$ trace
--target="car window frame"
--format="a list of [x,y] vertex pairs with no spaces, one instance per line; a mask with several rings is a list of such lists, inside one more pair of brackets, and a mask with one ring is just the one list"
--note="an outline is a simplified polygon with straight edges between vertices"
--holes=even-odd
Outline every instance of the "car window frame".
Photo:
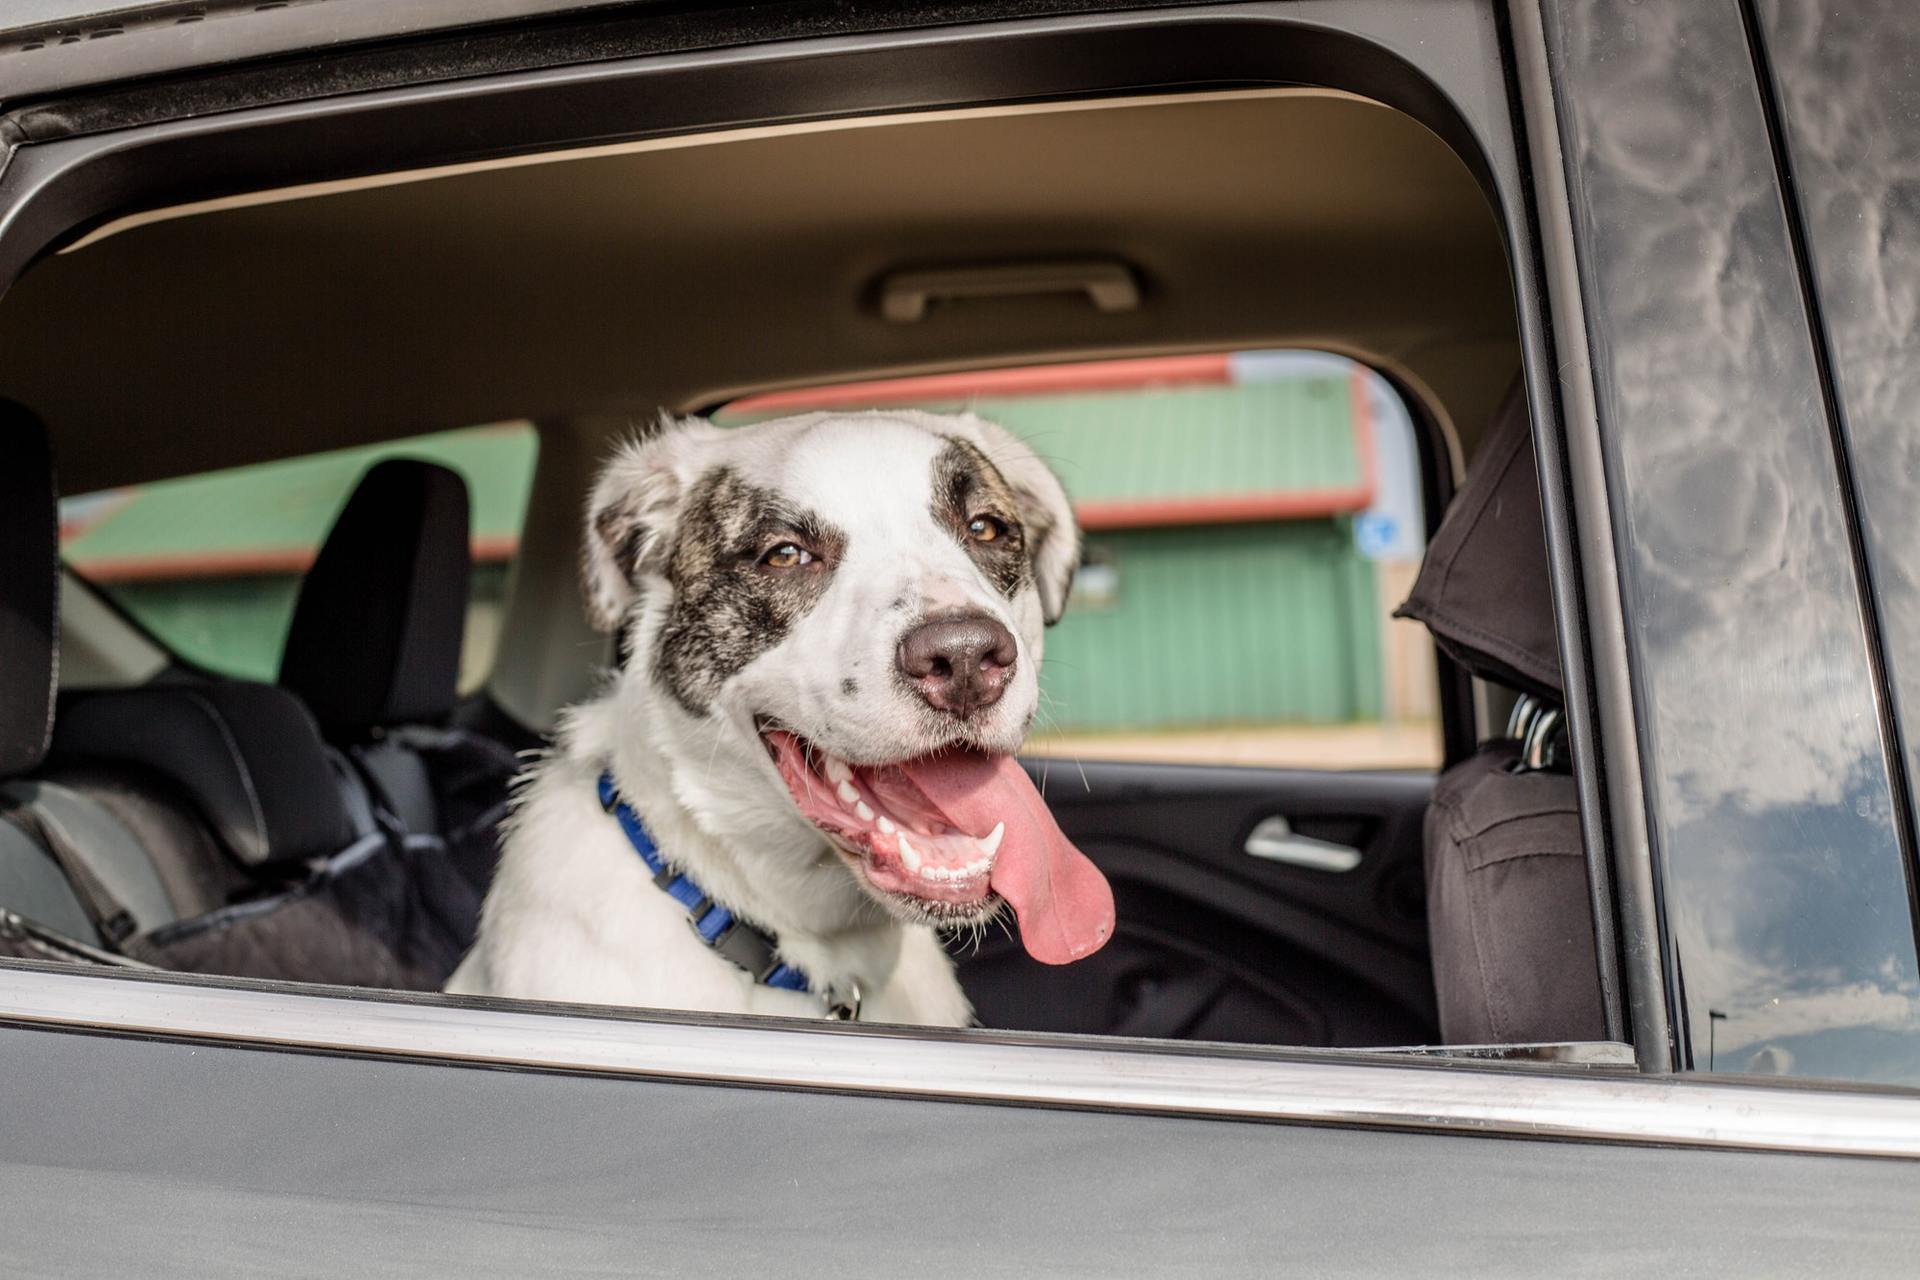
[[[866,72],[890,59],[921,72],[891,105],[907,112],[943,103],[1017,100],[1044,91],[1102,98],[1138,82],[1321,83],[1370,96],[1419,119],[1449,143],[1486,187],[1509,239],[1523,366],[1535,425],[1572,743],[1582,790],[1582,827],[1599,895],[1606,900],[1607,831],[1602,818],[1600,752],[1581,586],[1587,549],[1575,536],[1547,320],[1518,112],[1507,96],[1500,33],[1484,20],[1443,39],[1449,14],[1386,5],[1362,9],[1308,2],[1245,6],[1229,14],[1176,11],[1152,15],[1091,15],[925,32],[798,41],[769,49],[625,60],[397,90],[347,100],[287,103],[208,118],[149,123],[116,133],[80,133],[16,149],[0,180],[0,280],[10,280],[39,254],[128,209],[188,202],[212,191],[281,186],[305,173],[385,172],[473,158],[471,137],[486,131],[501,154],[579,145],[582,122],[645,115],[647,136],[721,129],[730,118],[765,122],[773,98],[794,122],[874,113]],[[1610,1042],[1623,1039],[1610,904],[1595,917]],[[982,34],[1021,45],[1021,59],[981,56]],[[1071,1049],[1095,1057],[1105,1051],[1097,1038]],[[231,149],[206,145],[215,135],[230,135]]]

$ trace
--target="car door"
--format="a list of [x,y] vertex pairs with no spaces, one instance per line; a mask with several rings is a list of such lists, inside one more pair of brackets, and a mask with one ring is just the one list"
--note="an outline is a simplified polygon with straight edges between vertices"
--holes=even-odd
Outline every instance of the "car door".
[[994,933],[959,961],[963,983],[986,1025],[1135,1036],[1320,1045],[1417,1044],[1436,1039],[1431,978],[1427,957],[1419,831],[1434,775],[1415,771],[1377,773],[1043,760],[1028,764],[1064,831],[1099,865],[1114,887],[1119,923],[1114,942],[1090,960],[1057,970],[1039,966],[1009,937]]
[[[448,1271],[851,1271],[1266,1274],[1289,1265],[1321,1275],[1439,1268],[1531,1275],[1546,1267],[1608,1271],[1642,1256],[1685,1267],[1896,1272],[1910,1263],[1920,1115],[1903,1095],[1638,1075],[1617,1050],[1548,1053],[1545,1062],[1327,1053],[993,1033],[756,1023],[96,972],[0,963],[0,1198],[10,1209],[0,1253],[17,1272]],[[1466,1],[1416,7],[1307,3],[1051,17],[1011,8],[1008,25],[866,33],[829,14],[777,29],[785,44],[745,48],[694,23],[674,33],[701,56],[656,59],[654,47],[595,47],[525,71],[537,29],[466,48],[450,78],[416,94],[392,66],[288,60],[247,85],[213,82],[224,110],[202,115],[182,88],[29,106],[9,121],[0,189],[0,279],[108,213],[249,188],[582,139],[737,121],[1158,86],[1314,77],[1418,110],[1476,155],[1509,228],[1562,612],[1600,619],[1592,659],[1569,621],[1570,714],[1588,800],[1605,743],[1616,866],[1651,878],[1617,771],[1640,778],[1633,710],[1609,720],[1627,666],[1619,634],[1605,635],[1613,544],[1606,495],[1582,460],[1592,422],[1576,410],[1587,350],[1618,349],[1632,318],[1601,313],[1547,343],[1546,312],[1579,299],[1567,214],[1590,194],[1553,194],[1558,153],[1547,56],[1563,75],[1622,58],[1642,5],[1553,6],[1554,28],[1523,3],[1503,15]],[[1205,775],[1175,781],[1173,812],[1201,830],[1148,836],[1185,859],[1222,862],[1275,810],[1326,844],[1368,842],[1337,824],[1417,807],[1417,785],[1310,808],[1289,777],[1264,775],[1243,788]],[[1628,930],[1627,973],[1642,1066],[1666,1054],[1662,935]],[[1125,840],[1161,775],[1115,770],[1088,786],[1094,812],[1069,818],[1090,845]],[[1651,8],[1722,34],[1737,15],[1673,3]],[[385,89],[324,103],[303,101],[293,82],[363,89]],[[1653,909],[1636,880],[1620,890],[1627,924]],[[1742,85],[1742,67],[1714,64],[1709,74]],[[912,15],[890,10],[872,23],[911,28]],[[524,70],[491,82],[503,59]]]
[[738,1274],[744,1267],[786,1275],[1271,1275],[1276,1268],[1336,1276],[1438,1270],[1533,1276],[1544,1266],[1605,1272],[1638,1254],[1706,1270],[1742,1258],[1763,1271],[1897,1274],[1916,1244],[1910,1206],[1920,1166],[1897,1160],[1790,1153],[1796,1143],[1883,1153],[1920,1151],[1915,1103],[1721,1084],[1663,1085],[1628,1078],[1306,1057],[1190,1055],[1115,1041],[1099,1050],[958,1035],[938,1042],[871,1029],[603,1016],[6,968],[0,971],[0,1060],[7,1072],[0,1188],[10,1215],[0,1254],[10,1274],[149,1274]]

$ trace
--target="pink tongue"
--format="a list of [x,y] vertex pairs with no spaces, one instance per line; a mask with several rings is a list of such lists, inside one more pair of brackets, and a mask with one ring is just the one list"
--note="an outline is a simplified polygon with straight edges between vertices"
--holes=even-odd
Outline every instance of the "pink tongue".
[[1005,822],[1005,831],[990,878],[990,886],[1011,904],[1018,918],[1022,940],[1029,954],[1045,964],[1066,964],[1098,951],[1111,937],[1115,919],[1113,894],[1103,874],[1061,833],[1040,795],[1015,757],[956,750],[899,766],[955,828],[984,837],[996,823]]

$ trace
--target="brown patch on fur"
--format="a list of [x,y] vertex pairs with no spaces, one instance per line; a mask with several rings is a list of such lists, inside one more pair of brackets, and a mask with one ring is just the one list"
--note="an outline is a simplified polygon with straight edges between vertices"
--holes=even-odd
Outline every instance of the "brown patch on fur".
[[[995,588],[1010,599],[1032,583],[1032,564],[1027,553],[1020,498],[989,459],[974,444],[953,437],[933,461],[932,513],[936,523],[949,530]],[[969,536],[968,525],[976,516],[990,516],[1005,526],[1005,535],[985,543]]]
[[[689,711],[703,714],[724,681],[778,643],[821,597],[845,548],[846,535],[811,512],[799,510],[772,491],[749,484],[723,466],[700,478],[685,501],[666,570],[675,595],[661,632],[654,668],[656,679]],[[797,573],[766,573],[758,563],[768,541],[786,537],[806,545],[821,561],[819,568]]]

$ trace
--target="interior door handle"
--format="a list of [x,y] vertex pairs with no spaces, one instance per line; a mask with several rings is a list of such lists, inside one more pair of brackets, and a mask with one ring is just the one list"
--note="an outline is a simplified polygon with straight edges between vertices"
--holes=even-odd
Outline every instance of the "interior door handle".
[[1253,857],[1319,871],[1342,873],[1356,869],[1362,860],[1362,851],[1352,846],[1302,835],[1294,831],[1285,815],[1273,815],[1259,822],[1246,840],[1245,852]]

